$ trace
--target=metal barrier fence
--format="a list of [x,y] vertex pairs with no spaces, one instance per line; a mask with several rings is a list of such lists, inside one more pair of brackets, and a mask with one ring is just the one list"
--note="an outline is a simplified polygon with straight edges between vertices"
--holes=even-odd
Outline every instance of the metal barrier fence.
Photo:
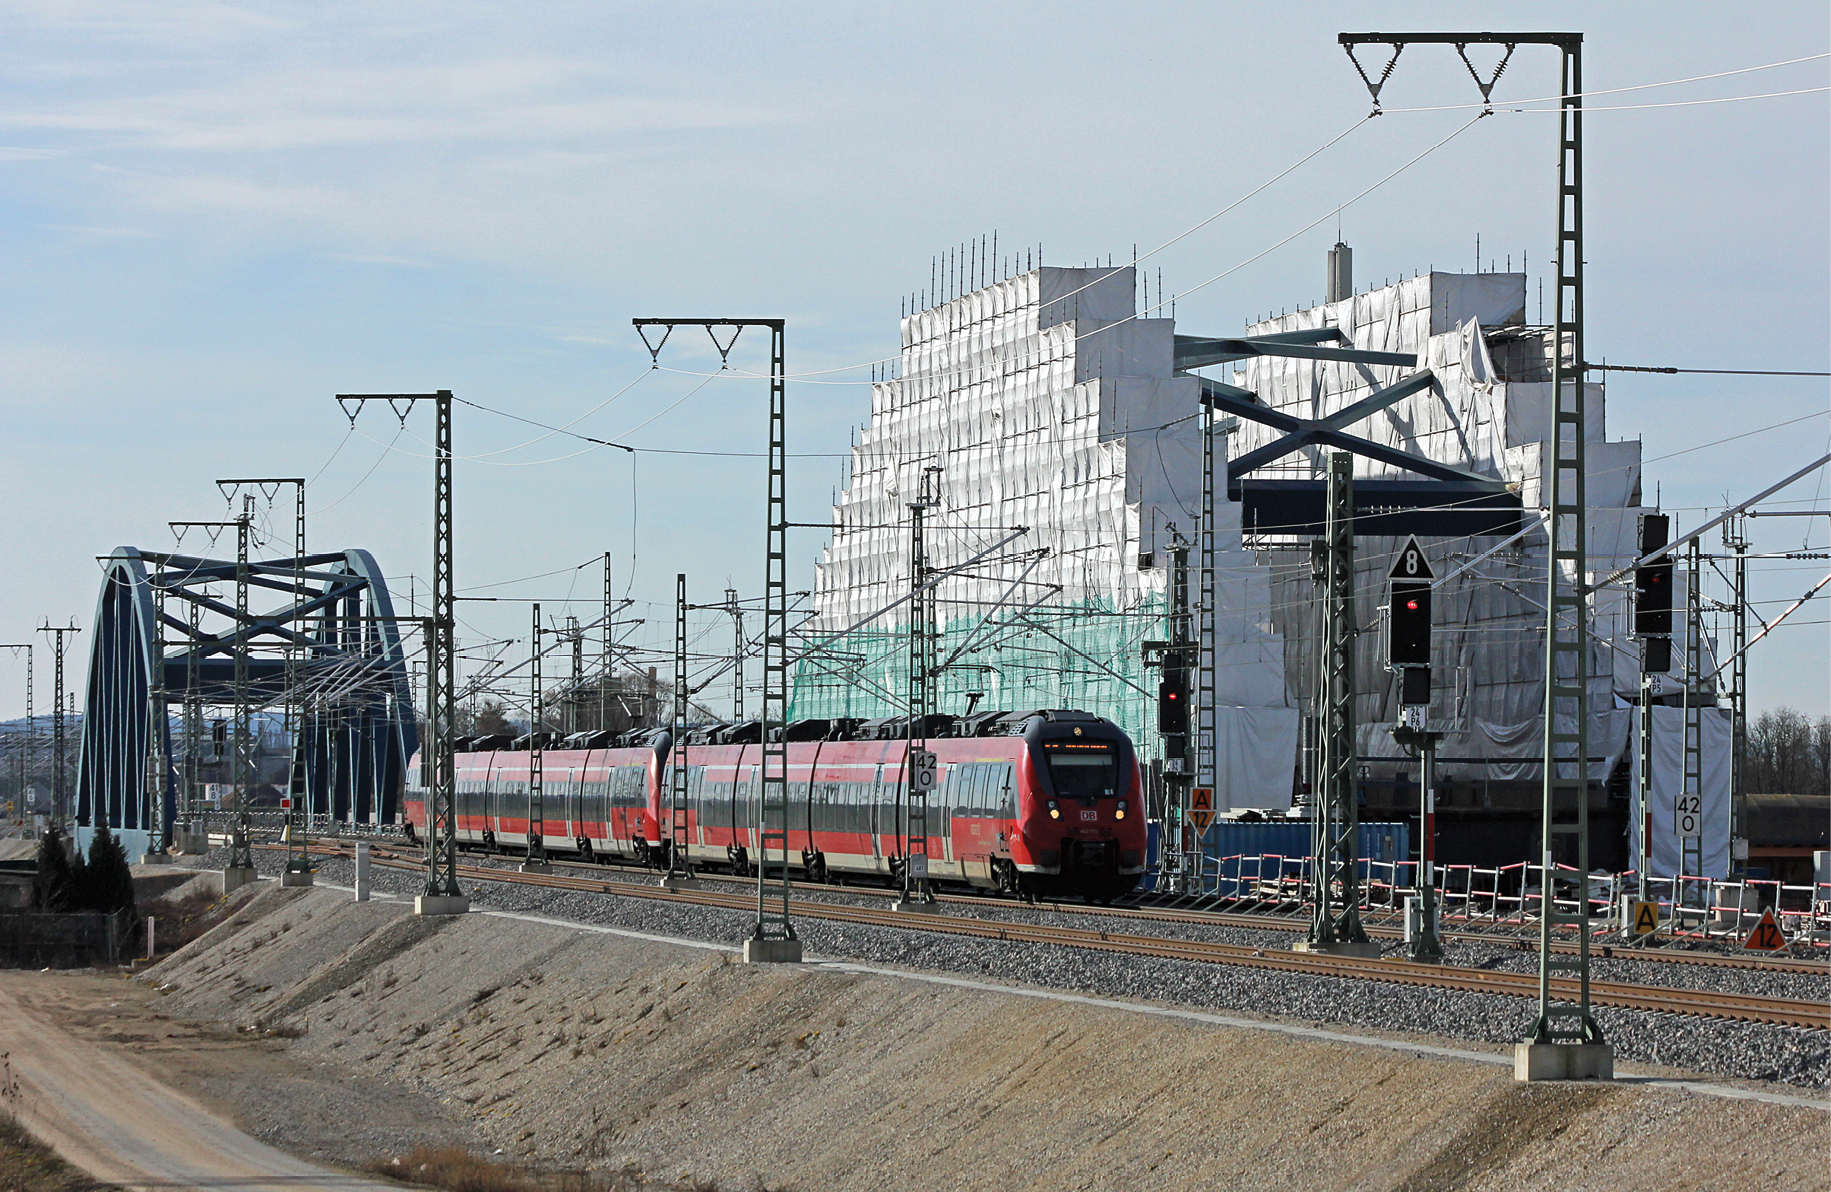
[[[1831,948],[1831,883],[1793,885],[1770,879],[1733,880],[1668,875],[1647,878],[1647,901],[1657,903],[1660,934],[1672,938],[1735,943],[1746,937],[1770,909],[1787,943],[1819,949]],[[1306,855],[1244,853],[1222,856],[1188,853],[1180,893],[1164,893],[1157,900],[1186,908],[1305,919],[1312,904],[1313,859]],[[1503,866],[1437,865],[1433,886],[1445,930],[1511,938],[1538,934],[1545,867],[1529,861]],[[1638,899],[1640,884],[1637,872],[1591,873],[1586,882],[1575,868],[1556,864],[1552,903],[1558,913],[1587,915],[1593,938],[1631,940],[1630,901]],[[1359,904],[1363,919],[1371,923],[1402,921],[1407,897],[1416,893],[1420,862],[1361,859]]]
[[[309,815],[305,828],[310,837],[334,839],[344,837],[368,839],[376,838],[405,839],[405,824],[352,823],[323,814]],[[260,809],[250,812],[249,823],[252,833],[277,838],[287,825],[288,812],[272,809]],[[194,822],[195,829],[213,836],[227,836],[234,828],[235,816],[228,811],[210,811],[197,816]]]
[[0,910],[0,965],[11,967],[75,967],[117,964],[133,933],[133,911],[125,909],[113,914],[97,912],[50,912],[19,910]]

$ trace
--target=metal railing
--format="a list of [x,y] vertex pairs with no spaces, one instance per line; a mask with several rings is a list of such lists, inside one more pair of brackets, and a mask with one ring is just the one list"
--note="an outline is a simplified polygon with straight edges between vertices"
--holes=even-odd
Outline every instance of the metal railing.
[[[1648,878],[1649,900],[1659,904],[1659,935],[1688,941],[1739,944],[1770,909],[1788,945],[1820,950],[1831,949],[1831,882],[1797,886],[1772,879],[1716,879],[1680,875]],[[1275,854],[1218,855],[1191,855],[1181,893],[1148,893],[1153,905],[1304,921],[1314,901],[1312,857]],[[1512,939],[1537,936],[1544,897],[1544,866],[1530,862],[1490,867],[1463,864],[1437,865],[1434,889],[1445,931]],[[1593,938],[1617,937],[1625,944],[1633,939],[1625,914],[1641,883],[1635,871],[1583,876],[1573,866],[1554,865],[1552,904],[1556,913],[1587,917]],[[1367,923],[1402,922],[1406,898],[1417,893],[1419,862],[1362,859],[1359,864],[1361,914]]]

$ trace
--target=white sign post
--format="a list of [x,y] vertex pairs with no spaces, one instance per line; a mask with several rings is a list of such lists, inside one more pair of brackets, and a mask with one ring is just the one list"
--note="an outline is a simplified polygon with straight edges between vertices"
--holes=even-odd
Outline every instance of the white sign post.
[[361,902],[370,900],[370,846],[366,843],[355,843],[355,901]]

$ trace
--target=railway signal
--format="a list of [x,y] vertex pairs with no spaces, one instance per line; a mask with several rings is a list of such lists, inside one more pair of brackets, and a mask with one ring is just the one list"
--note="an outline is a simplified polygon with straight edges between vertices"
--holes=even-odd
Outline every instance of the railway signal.
[[1166,679],[1159,683],[1159,732],[1165,735],[1181,735],[1186,733],[1188,721],[1186,696],[1179,683]]
[[[1634,569],[1633,634],[1643,638],[1643,670],[1648,673],[1661,673],[1670,670],[1674,563],[1668,553],[1653,562]],[[1643,557],[1666,545],[1669,539],[1669,515],[1649,514],[1642,517],[1640,529],[1640,553]]]
[[1430,701],[1430,678],[1432,611],[1432,583],[1435,578],[1417,538],[1412,536],[1398,553],[1389,572],[1390,595],[1387,625],[1387,665],[1401,675],[1401,705],[1407,707],[1426,706]]

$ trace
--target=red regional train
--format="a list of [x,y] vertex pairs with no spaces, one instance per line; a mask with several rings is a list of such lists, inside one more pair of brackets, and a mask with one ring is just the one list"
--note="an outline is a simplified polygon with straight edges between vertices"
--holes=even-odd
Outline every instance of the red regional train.
[[[928,797],[929,879],[1026,895],[1071,895],[1102,901],[1133,890],[1146,866],[1146,829],[1140,769],[1129,736],[1105,718],[1069,709],[981,715],[969,722],[932,717],[926,747],[937,755],[937,784]],[[787,728],[790,866],[810,880],[875,879],[898,882],[902,875],[905,738],[888,736],[901,722],[833,721],[793,722]],[[672,838],[671,766],[678,761],[669,733],[655,730],[643,744],[576,749],[577,737],[542,749],[543,843],[548,854],[664,866]],[[754,873],[761,747],[753,724],[689,731],[685,748],[687,861],[696,869]],[[462,740],[456,758],[457,837],[461,847],[519,853],[528,846],[529,740]],[[409,769],[405,817],[415,834],[425,828],[425,804],[417,755]]]

